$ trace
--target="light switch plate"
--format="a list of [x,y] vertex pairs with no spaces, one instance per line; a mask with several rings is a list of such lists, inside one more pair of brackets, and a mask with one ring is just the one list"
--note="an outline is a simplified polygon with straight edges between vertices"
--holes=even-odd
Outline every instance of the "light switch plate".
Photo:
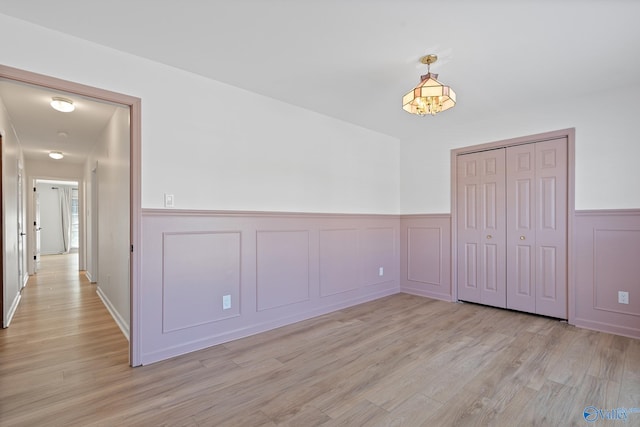
[[164,204],[165,208],[173,208],[174,206],[174,195],[165,193],[164,196]]

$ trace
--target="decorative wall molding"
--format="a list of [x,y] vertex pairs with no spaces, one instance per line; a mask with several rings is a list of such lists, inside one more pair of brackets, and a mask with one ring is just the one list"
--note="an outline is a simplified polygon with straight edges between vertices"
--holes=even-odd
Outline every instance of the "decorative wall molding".
[[432,215],[402,215],[401,222],[401,290],[408,293],[452,302],[451,267],[451,216],[447,214],[434,214]]
[[310,230],[256,230],[256,276],[257,300],[256,311],[262,311],[301,303],[310,299]]
[[[201,211],[162,209],[145,209],[142,213],[142,236],[141,293],[142,363],[146,364],[316,316],[378,298],[400,292],[399,268],[400,216],[395,215]],[[222,309],[222,295],[231,295],[231,309]]]
[[[142,362],[146,364],[268,330],[399,292],[404,292],[447,301],[454,300],[451,276],[451,214],[392,215],[199,211],[155,209],[142,211],[142,236],[141,292],[145,297],[141,300]],[[631,306],[612,312],[596,308],[595,287],[617,293],[616,284],[595,282],[594,265],[594,230],[640,230],[640,210],[609,211],[578,211],[575,216],[574,244],[577,249],[571,261],[576,272],[574,300],[577,326],[640,338],[640,316],[633,313],[640,287],[638,282],[629,290]],[[239,283],[231,286],[233,308],[239,311],[226,319],[199,308],[199,313],[212,321],[190,323],[181,318],[172,319],[180,328],[163,329],[163,265],[174,263],[173,288],[179,289],[181,274],[195,268],[199,282],[194,293],[179,294],[178,306],[173,308],[179,315],[208,294],[212,300],[220,298],[218,293],[226,281],[224,273],[239,272]],[[229,234],[239,237],[239,245],[209,244],[211,250],[220,254],[199,260],[199,265],[189,265],[190,256],[188,246],[178,254],[163,253],[163,236],[195,236],[204,234],[214,236]],[[220,274],[209,274],[210,263],[216,264]],[[629,277],[631,270],[622,268],[619,277]],[[211,310],[221,308],[221,301],[213,301]],[[605,265],[597,268],[612,268],[604,258]],[[233,262],[232,252],[240,264]],[[218,279],[208,280],[212,276],[219,275]]]
[[393,219],[398,220],[401,215],[386,214],[347,213],[297,212],[261,211],[210,210],[172,209],[174,208],[157,209],[143,208],[142,213],[146,216],[158,216],[162,217],[166,216],[207,217],[219,217],[223,218],[238,217],[242,217],[251,218],[255,217],[266,218],[303,218],[337,219],[341,218],[350,219],[361,218],[378,219]]
[[[575,246],[575,294],[576,326],[633,337],[640,338],[640,265],[637,260],[640,249],[640,209],[626,209],[622,210],[576,211],[574,242]],[[618,291],[629,291],[629,304],[618,304]]]
[[[163,333],[173,332],[227,319],[239,315],[240,275],[241,232],[226,231],[224,232],[171,232],[163,233],[163,257],[162,261],[163,279],[162,285],[163,303]],[[229,309],[222,308],[223,295],[227,295],[232,303]],[[188,306],[188,310],[183,309]]]

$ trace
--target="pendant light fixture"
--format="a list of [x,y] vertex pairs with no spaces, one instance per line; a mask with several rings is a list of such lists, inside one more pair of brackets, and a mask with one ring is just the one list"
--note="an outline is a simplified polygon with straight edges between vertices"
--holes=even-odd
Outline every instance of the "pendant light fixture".
[[437,55],[430,54],[421,58],[420,62],[427,65],[428,70],[427,74],[421,76],[421,81],[416,87],[403,96],[403,109],[410,113],[422,116],[427,115],[433,115],[446,110],[454,106],[456,102],[456,93],[448,86],[446,86],[437,80],[438,74],[434,74],[430,72],[430,65],[437,61]]

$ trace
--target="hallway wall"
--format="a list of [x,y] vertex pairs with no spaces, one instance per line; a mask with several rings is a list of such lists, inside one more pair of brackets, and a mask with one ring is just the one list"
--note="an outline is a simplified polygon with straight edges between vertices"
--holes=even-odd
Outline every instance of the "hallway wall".
[[[87,264],[97,267],[97,277],[93,277],[96,271],[91,271],[91,279],[97,282],[97,291],[125,335],[129,337],[130,319],[130,288],[129,283],[130,229],[130,161],[129,108],[119,107],[101,133],[93,151],[85,163],[84,179],[87,184],[86,216],[87,220]],[[91,194],[93,169],[97,170],[97,195]],[[97,239],[97,266],[90,250],[94,239]],[[91,210],[91,199],[97,196],[98,212]],[[98,221],[97,236],[92,235],[91,221]]]
[[[14,132],[9,120],[8,114],[1,98],[0,99],[0,133],[2,137],[2,162],[1,166],[2,180],[2,191],[4,203],[2,211],[2,238],[3,242],[2,253],[3,278],[4,284],[2,323],[3,327],[7,327],[20,300],[20,290],[27,277],[19,277],[19,262],[25,263],[19,258],[18,247],[18,240],[20,231],[18,227],[18,168],[23,167],[24,161],[17,136]],[[27,196],[25,180],[23,180],[23,189],[26,201]],[[25,242],[24,258],[26,256],[26,240]],[[26,212],[26,206],[23,206],[23,212]],[[26,225],[26,216],[22,222]]]

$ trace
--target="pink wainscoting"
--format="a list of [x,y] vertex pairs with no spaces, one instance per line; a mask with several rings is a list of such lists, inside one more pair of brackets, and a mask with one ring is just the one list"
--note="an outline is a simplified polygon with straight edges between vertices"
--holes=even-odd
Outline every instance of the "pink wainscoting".
[[[398,292],[403,292],[449,301],[455,300],[451,280],[451,216],[446,214],[402,215],[312,214],[157,210],[142,211],[142,253],[140,291],[141,362],[145,364],[271,329]],[[576,212],[573,239],[575,250],[571,261],[575,279],[569,295],[575,326],[640,338],[640,210]],[[618,291],[629,291],[629,305],[618,304]],[[231,308],[223,309],[222,300],[226,294],[231,298]]]
[[402,215],[401,220],[401,262],[400,285],[403,292],[449,301],[453,300],[451,277],[451,216],[447,214],[427,214],[425,215]]
[[[632,337],[640,338],[640,210],[601,210],[597,211],[577,211],[576,215],[574,236],[575,278],[575,325],[578,326]],[[618,291],[625,291],[629,293],[629,304],[618,304]]]
[[[396,215],[312,214],[162,210],[145,209],[142,213],[142,252],[140,290],[141,363],[145,364],[260,332],[395,293],[400,292],[400,217]],[[231,299],[231,308],[223,309],[223,298],[226,294]]]

